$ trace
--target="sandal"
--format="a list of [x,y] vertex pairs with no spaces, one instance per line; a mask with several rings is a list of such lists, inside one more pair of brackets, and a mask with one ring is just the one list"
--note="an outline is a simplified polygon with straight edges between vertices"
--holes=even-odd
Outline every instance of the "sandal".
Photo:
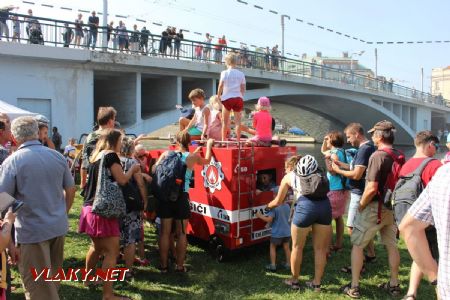
[[284,283],[285,284],[290,287],[290,288],[294,290],[298,290],[300,289],[300,285],[298,280],[295,280],[291,278],[289,279],[287,279],[283,281]]
[[316,292],[320,292],[321,290],[321,284],[316,285],[316,284],[313,283],[313,281],[308,281],[306,282],[305,283],[305,284],[307,288],[312,290]]
[[277,271],[276,265],[268,264],[265,266],[266,271],[272,272],[276,272],[276,269]]
[[[349,266],[341,268],[341,272],[348,274],[351,274],[352,272],[351,266]],[[364,273],[366,270],[364,264],[363,266],[360,273]]]
[[189,269],[185,266],[184,266],[181,268],[176,267],[174,272],[177,273],[185,273],[189,272]]
[[398,283],[396,286],[392,286],[390,285],[390,281],[386,281],[388,282],[378,285],[378,288],[385,290],[392,296],[396,297],[400,295],[401,291],[400,289],[400,285]]
[[158,268],[161,274],[167,274],[168,272],[168,267],[161,267],[161,266]]
[[405,295],[402,299],[402,300],[406,300],[412,298],[410,299],[416,300],[416,296],[412,294],[407,294],[409,295]]
[[341,288],[341,291],[349,297],[354,299],[358,299],[361,297],[360,290],[359,286],[353,287],[352,288],[351,283],[349,283]]

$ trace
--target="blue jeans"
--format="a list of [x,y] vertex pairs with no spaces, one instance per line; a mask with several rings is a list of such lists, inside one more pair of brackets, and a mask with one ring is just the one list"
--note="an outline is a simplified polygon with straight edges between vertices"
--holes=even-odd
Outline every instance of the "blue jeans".
[[92,47],[93,51],[94,50],[96,46],[98,32],[96,31],[92,31],[91,29],[88,42],[88,49],[91,45]]

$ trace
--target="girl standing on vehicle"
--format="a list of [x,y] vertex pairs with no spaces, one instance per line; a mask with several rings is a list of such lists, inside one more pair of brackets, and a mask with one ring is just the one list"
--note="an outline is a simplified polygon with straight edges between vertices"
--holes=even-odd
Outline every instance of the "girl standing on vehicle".
[[245,75],[240,71],[236,69],[237,55],[230,53],[225,56],[225,63],[228,69],[221,72],[221,73],[217,96],[221,99],[223,107],[222,114],[222,141],[226,141],[228,132],[230,127],[230,114],[232,110],[234,114],[234,118],[236,134],[236,138],[238,142],[240,141],[241,129],[241,112],[243,108],[243,99],[246,87]]

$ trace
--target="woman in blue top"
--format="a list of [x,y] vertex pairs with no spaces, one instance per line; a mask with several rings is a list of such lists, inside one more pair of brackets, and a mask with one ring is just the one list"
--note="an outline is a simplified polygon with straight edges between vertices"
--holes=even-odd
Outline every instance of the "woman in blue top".
[[[164,273],[168,271],[168,259],[170,244],[170,239],[173,224],[175,224],[176,248],[176,253],[172,254],[176,256],[176,272],[186,272],[187,270],[184,265],[187,246],[186,229],[187,223],[190,217],[189,190],[189,186],[195,164],[201,165],[205,165],[210,163],[212,155],[212,147],[215,140],[209,139],[207,143],[207,148],[205,158],[196,153],[202,148],[198,147],[193,153],[189,153],[189,146],[191,138],[187,131],[180,131],[176,137],[176,152],[182,153],[182,159],[187,168],[185,176],[185,187],[182,195],[176,202],[164,201],[158,201],[158,206],[156,211],[157,215],[161,220],[161,230],[159,239],[160,263],[160,270]],[[165,151],[160,157],[153,167],[153,173],[156,167],[161,161],[167,157],[169,151]],[[181,222],[173,222],[178,220]]]
[[330,191],[328,195],[332,209],[332,217],[335,221],[336,227],[336,239],[335,244],[330,247],[330,250],[335,252],[341,250],[343,245],[343,240],[344,228],[343,215],[345,211],[347,199],[349,198],[349,192],[345,188],[346,178],[334,172],[331,167],[331,162],[334,161],[347,162],[345,151],[343,148],[344,142],[344,138],[342,133],[338,131],[330,131],[325,137],[322,146],[322,152],[325,156],[325,160],[327,171],[327,177],[329,181],[329,185]]

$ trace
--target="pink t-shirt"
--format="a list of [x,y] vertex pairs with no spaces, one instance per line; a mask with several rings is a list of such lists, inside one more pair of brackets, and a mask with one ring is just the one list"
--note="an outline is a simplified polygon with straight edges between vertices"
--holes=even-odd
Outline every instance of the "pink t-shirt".
[[267,111],[262,110],[257,112],[253,115],[253,127],[255,128],[256,132],[256,136],[259,140],[266,141],[271,141],[272,139],[272,119],[271,114]]

